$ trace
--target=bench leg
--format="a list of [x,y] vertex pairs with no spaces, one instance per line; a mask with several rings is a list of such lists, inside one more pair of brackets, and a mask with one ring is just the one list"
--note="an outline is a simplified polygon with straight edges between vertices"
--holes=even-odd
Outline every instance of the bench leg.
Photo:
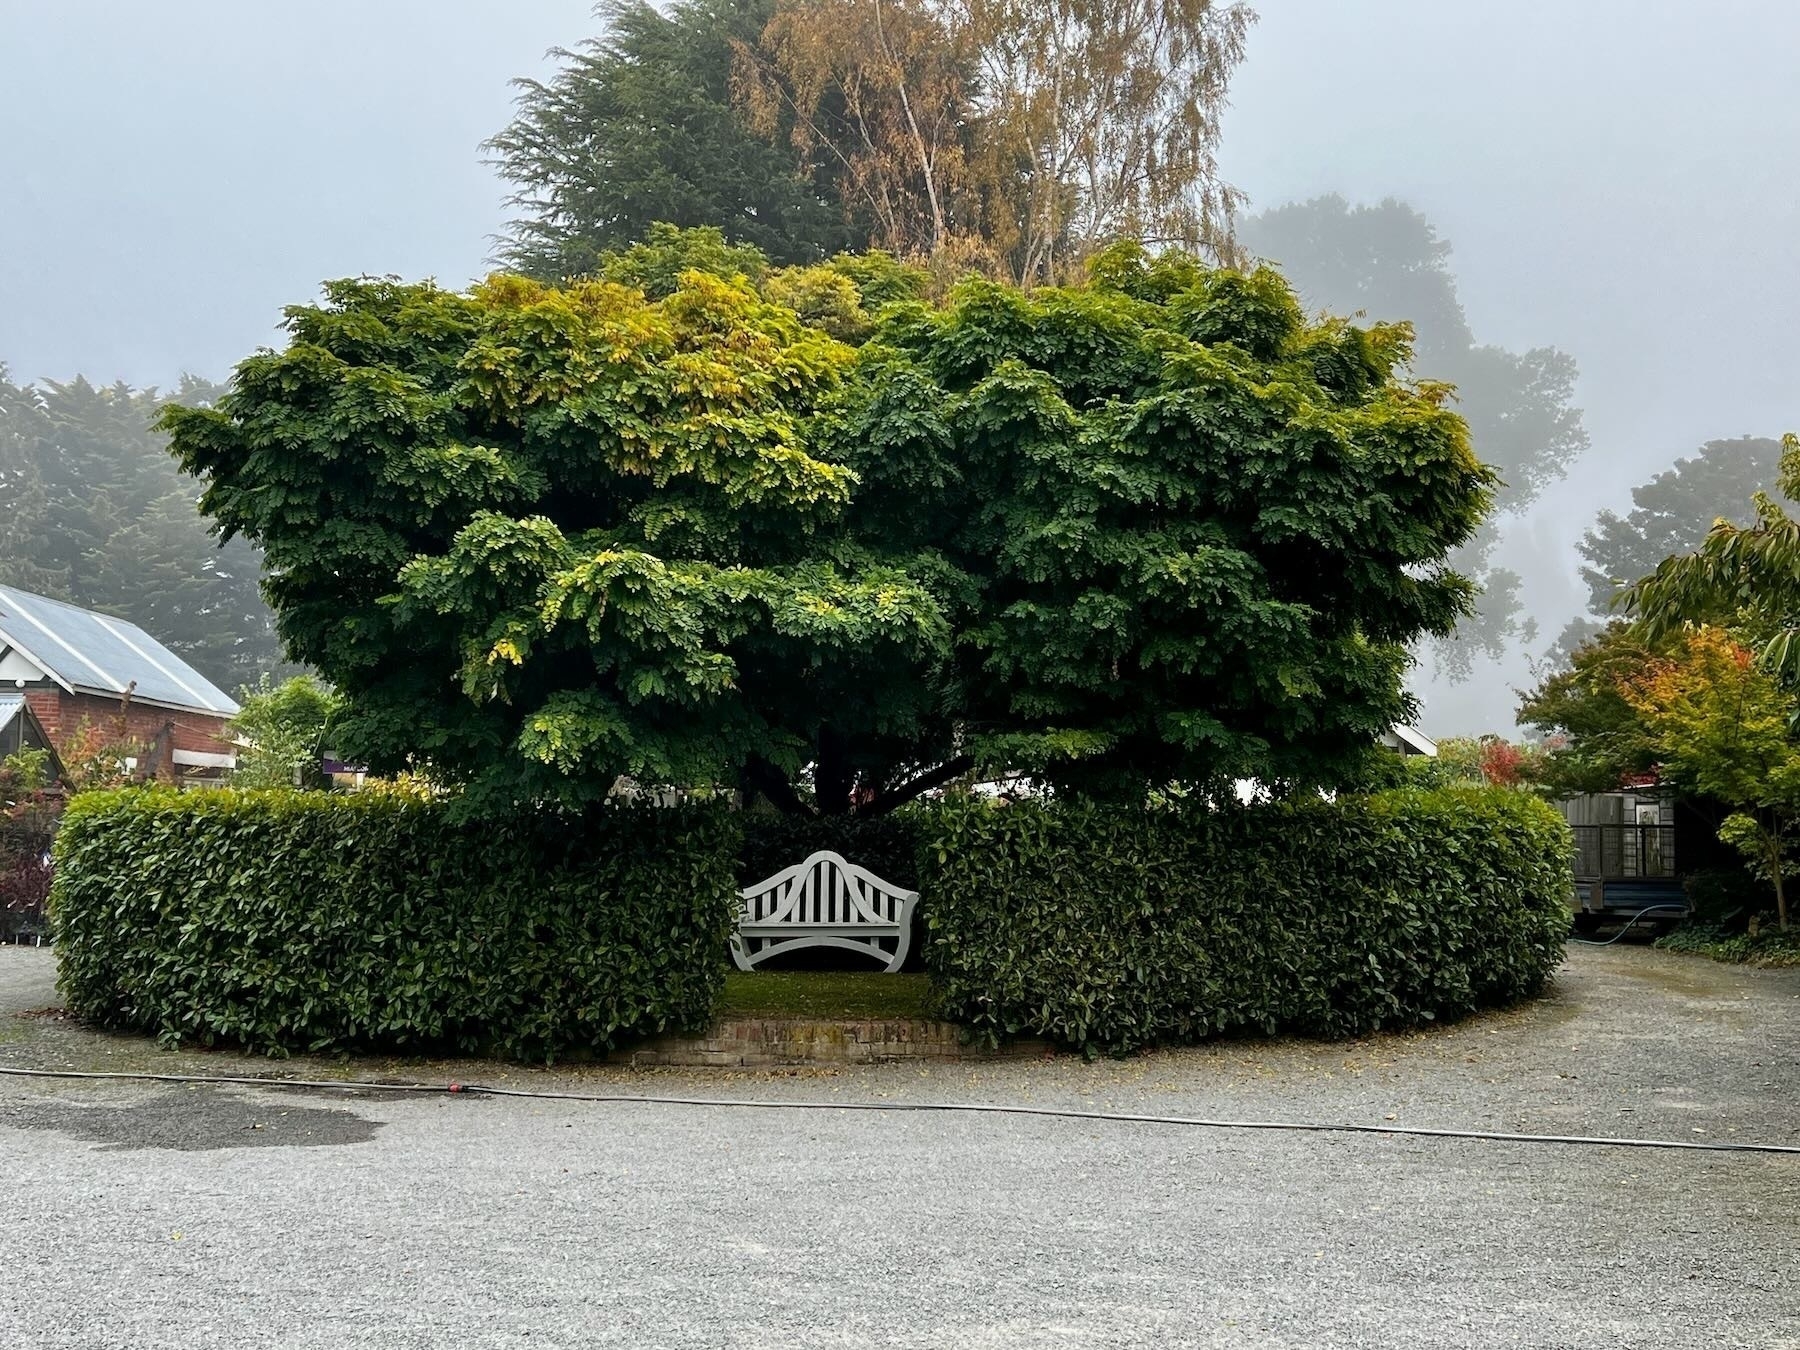
[[884,973],[900,973],[909,952],[916,902],[915,897],[904,902],[900,916],[899,933],[894,954],[886,966]]
[[754,962],[747,949],[745,941],[741,935],[734,932],[731,937],[729,945],[732,958],[736,966],[740,971],[749,972],[754,969]]

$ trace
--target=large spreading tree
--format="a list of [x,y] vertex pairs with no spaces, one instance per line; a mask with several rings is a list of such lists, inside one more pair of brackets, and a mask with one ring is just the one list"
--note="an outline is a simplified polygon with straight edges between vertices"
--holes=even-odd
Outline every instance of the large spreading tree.
[[[601,797],[619,780],[752,788],[788,811],[881,812],[972,769],[1025,772],[1064,791],[1132,794],[1169,781],[1331,784],[1354,779],[1376,734],[1414,710],[1401,685],[1409,642],[1453,628],[1473,589],[1445,561],[1477,529],[1494,485],[1440,387],[1396,378],[1409,350],[1403,329],[1306,319],[1283,280],[1120,247],[1101,255],[1087,284],[1024,293],[993,281],[965,281],[941,305],[903,299],[868,317],[860,347],[806,324],[765,285],[690,271],[661,299],[604,278],[561,289],[501,276],[465,292],[367,279],[330,284],[323,303],[290,309],[288,347],[251,356],[217,406],[168,410],[175,453],[208,483],[204,504],[226,530],[267,550],[270,596],[289,647],[343,693],[338,749],[386,770],[409,764],[482,795],[579,803]],[[894,291],[889,261],[862,270]]]

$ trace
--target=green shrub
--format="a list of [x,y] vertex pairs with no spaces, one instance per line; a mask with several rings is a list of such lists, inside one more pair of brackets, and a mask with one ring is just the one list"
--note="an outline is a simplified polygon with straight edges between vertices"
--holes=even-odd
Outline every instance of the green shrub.
[[1752,876],[1741,864],[1697,870],[1684,877],[1683,887],[1689,901],[1691,921],[1704,929],[1743,932],[1751,916],[1775,911],[1775,897],[1772,884]]
[[1226,809],[1133,810],[1084,804],[960,802],[940,809],[925,848],[926,962],[944,1010],[989,1043],[1017,1034],[1044,1036],[1092,1053],[1243,1031],[1341,1037],[1457,1016],[1534,994],[1561,960],[1572,885],[1569,830],[1555,810],[1528,795],[1501,789],[1443,789]]
[[166,1042],[231,1042],[270,1052],[335,1048],[455,1049],[549,1058],[663,1030],[696,1031],[706,1027],[721,990],[733,904],[731,880],[737,825],[722,809],[610,806],[579,815],[526,812],[459,823],[442,803],[385,794],[335,795],[286,791],[191,793],[151,790],[78,797],[58,834],[51,908],[64,994],[74,1012],[100,1025],[155,1033]]
[[1656,939],[1655,945],[1662,949],[1707,957],[1720,962],[1766,966],[1800,966],[1800,930],[1764,929],[1754,936],[1742,931],[1731,932],[1705,923],[1689,923]]

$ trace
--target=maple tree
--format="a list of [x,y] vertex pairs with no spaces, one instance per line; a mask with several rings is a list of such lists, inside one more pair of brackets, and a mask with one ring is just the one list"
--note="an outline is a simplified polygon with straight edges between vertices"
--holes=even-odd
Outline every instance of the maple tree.
[[1791,731],[1800,713],[1800,703],[1757,663],[1753,652],[1720,627],[1702,626],[1685,631],[1676,650],[1620,677],[1620,691],[1628,703],[1645,719],[1660,759],[1663,778],[1683,790],[1722,801],[1733,811],[1720,826],[1719,838],[1740,849],[1754,873],[1773,884],[1780,927],[1788,928],[1785,882],[1788,851],[1800,820],[1800,748]]
[[[1308,318],[1277,274],[1212,269],[1190,255],[1119,246],[1099,256],[1085,285],[1031,290],[969,279],[940,302],[898,298],[870,316],[858,347],[812,325],[726,261],[730,277],[683,270],[666,296],[605,279],[560,288],[499,276],[464,293],[370,278],[330,284],[324,303],[291,308],[287,348],[250,357],[215,408],[172,408],[164,418],[184,467],[206,479],[205,509],[268,552],[268,593],[287,643],[344,697],[337,748],[380,774],[415,766],[506,799],[594,801],[622,775],[658,785],[746,787],[790,811],[881,813],[974,768],[1024,773],[1073,792],[1133,795],[1172,781],[1340,785],[1355,776],[1377,735],[1415,711],[1403,687],[1409,641],[1453,627],[1472,590],[1444,561],[1478,526],[1495,482],[1439,388],[1405,381],[1406,330]],[[853,284],[904,292],[890,260],[864,259],[827,270]],[[635,263],[659,278],[681,241],[665,236]]]

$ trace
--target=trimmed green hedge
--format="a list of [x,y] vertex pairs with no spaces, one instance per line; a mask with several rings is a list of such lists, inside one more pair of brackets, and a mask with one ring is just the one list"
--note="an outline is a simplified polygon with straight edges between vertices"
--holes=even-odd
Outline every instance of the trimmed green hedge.
[[609,806],[580,816],[533,812],[460,823],[442,804],[377,794],[115,792],[77,798],[62,823],[51,907],[65,996],[76,1013],[100,1025],[155,1033],[166,1042],[237,1043],[274,1053],[334,1048],[455,1049],[548,1058],[662,1031],[702,1031],[720,999],[738,874],[759,877],[829,846],[924,894],[919,937],[939,1005],[983,1040],[1038,1034],[1094,1053],[1245,1030],[1343,1036],[1459,1015],[1534,994],[1560,960],[1571,885],[1567,828],[1554,810],[1518,792],[1450,788],[1212,812],[966,800],[873,822],[755,822],[712,807]]
[[548,1058],[656,1032],[704,1030],[721,993],[733,904],[737,823],[724,809],[609,806],[578,816],[531,812],[459,823],[441,803],[376,794],[148,790],[87,795],[72,802],[58,836],[51,910],[63,991],[73,1011],[100,1025],[155,1033],[166,1042],[235,1043],[274,1053],[344,1047],[489,1051],[516,1057]]
[[1242,1031],[1340,1037],[1454,1017],[1536,994],[1562,959],[1572,882],[1569,831],[1557,811],[1528,795],[1500,789],[1442,789],[1230,809],[1128,810],[1086,804],[961,802],[940,809],[924,854],[925,960],[944,1010],[990,1044],[1011,1035],[1038,1035],[1094,1053]]

